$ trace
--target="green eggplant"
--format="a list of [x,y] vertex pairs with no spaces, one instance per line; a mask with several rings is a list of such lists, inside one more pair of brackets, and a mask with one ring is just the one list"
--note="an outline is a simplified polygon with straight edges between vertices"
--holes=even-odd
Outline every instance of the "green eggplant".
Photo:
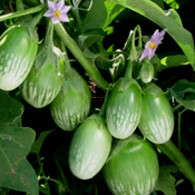
[[24,27],[20,25],[15,25],[6,30],[1,36],[0,39],[0,89],[7,91],[9,91],[13,90],[19,86],[25,80],[29,73],[31,69],[35,59],[37,53],[38,47],[38,36],[35,30],[33,33],[29,33],[27,29]]
[[166,95],[156,84],[150,82],[144,90],[143,101],[143,106],[141,119],[139,124],[139,128],[142,133],[147,139],[156,144],[162,144],[168,141],[171,137],[173,133],[174,127],[174,117],[172,108]]
[[91,94],[88,86],[86,82],[78,73],[75,69],[71,68],[68,70],[66,69],[65,77],[62,88],[57,96],[50,106],[51,114],[54,121],[60,128],[66,131],[70,131],[75,129],[88,115],[90,110],[91,104]]
[[69,155],[69,166],[72,173],[77,177],[83,180],[89,179],[95,176],[101,169],[105,163],[107,159],[110,152],[111,147],[112,137],[110,134],[102,117],[96,114],[93,114],[93,115],[86,119],[78,128],[73,136],[70,146]]
[[120,79],[119,80],[114,87],[111,92],[108,98],[108,100],[106,108],[106,122],[109,130],[113,137],[120,139],[124,139],[130,136],[135,130],[136,129],[140,119],[142,110],[142,98],[141,89],[139,85],[134,79],[125,77]]
[[114,195],[149,195],[153,191],[158,178],[159,172],[159,165],[157,155],[154,149],[149,142],[133,134],[133,135],[126,139],[118,141],[114,146],[112,152],[103,169],[103,174],[106,182],[109,188]]

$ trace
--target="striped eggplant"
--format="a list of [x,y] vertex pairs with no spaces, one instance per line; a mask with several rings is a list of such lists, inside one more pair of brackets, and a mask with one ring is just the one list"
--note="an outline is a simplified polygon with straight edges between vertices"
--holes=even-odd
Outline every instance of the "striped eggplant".
[[172,135],[173,134],[174,124],[174,117],[173,113],[172,108],[165,94],[158,86],[153,83],[151,83],[144,89],[143,102],[143,109],[141,119],[139,124],[139,128],[144,136],[149,140],[154,143],[158,144],[162,144],[168,141]]
[[154,149],[149,142],[139,137],[133,135],[125,140],[121,140],[117,142],[114,147],[111,154],[104,167],[103,170],[105,180],[109,188],[114,195],[148,195],[153,191],[158,178],[159,172],[159,167],[157,155]]
[[125,77],[120,79],[119,80],[114,87],[111,92],[108,98],[108,102],[106,108],[106,120],[108,128],[113,137],[121,139],[124,139],[131,135],[135,130],[136,129],[139,122],[141,116],[142,106],[142,98],[141,89],[139,85],[134,79]]
[[62,129],[68,131],[74,130],[78,125],[80,123],[88,116],[90,110],[91,100],[91,95],[87,84],[85,80],[80,76],[76,70],[71,68],[72,69],[67,70],[66,68],[65,79],[61,90],[54,101],[51,103],[50,108],[52,117],[56,124]]
[[30,33],[29,32],[25,27],[19,25],[15,25],[5,31],[0,38],[0,89],[7,91],[13,90],[14,89],[18,87],[26,78],[30,71],[37,53],[38,47],[38,36],[36,32],[34,31]]
[[37,108],[41,108],[48,105],[55,99],[61,88],[63,83],[64,77],[64,63],[59,49],[55,47],[51,48],[46,47],[42,47],[38,53],[35,63],[32,69],[27,78],[22,85],[21,90],[22,88],[22,94],[26,102]]
[[142,82],[146,83],[146,84],[151,82],[154,76],[154,68],[153,64],[149,61],[145,60],[142,64],[142,67],[141,67],[139,75],[142,81]]
[[77,177],[83,180],[86,180],[91,178],[95,176],[101,169],[105,163],[107,159],[110,152],[111,147],[112,137],[109,132],[102,117],[98,115],[94,114],[85,120],[78,128],[73,136],[70,146],[69,155],[69,166],[72,173]]

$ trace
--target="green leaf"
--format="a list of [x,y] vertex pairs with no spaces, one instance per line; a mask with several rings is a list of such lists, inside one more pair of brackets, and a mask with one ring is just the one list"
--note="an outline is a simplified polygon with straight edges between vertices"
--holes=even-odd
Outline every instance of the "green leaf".
[[[24,159],[22,160],[14,166],[15,172],[11,172],[5,173],[5,171],[1,172],[0,181],[0,186],[1,186],[12,189],[18,191],[22,191],[27,193],[31,195],[37,195],[39,194],[38,187],[37,176],[32,167],[26,159]],[[3,177],[3,181],[2,179]]]
[[37,178],[31,166],[25,158],[28,153],[29,153],[30,149],[35,137],[35,133],[32,129],[28,128],[18,127],[11,125],[0,125],[0,165],[1,163],[0,170],[0,186],[10,188],[12,189],[26,192],[32,195],[38,195],[38,187]]
[[164,2],[174,9],[179,9],[180,6],[178,2],[177,4],[177,0],[163,0]]
[[37,177],[34,171],[29,162],[25,159],[29,152],[30,152],[31,146],[34,141],[35,137],[35,132],[30,128],[26,127],[22,127],[21,120],[21,116],[24,109],[21,103],[14,99],[9,96],[8,93],[0,91],[0,151],[0,187],[10,188],[11,189],[25,192],[31,195],[38,195],[39,190],[38,189],[38,182]]
[[186,80],[182,79],[177,82],[169,89],[170,95],[176,99],[176,101],[187,109],[194,111],[195,109],[195,82],[190,82]]
[[[125,9],[124,7],[114,2],[106,1],[104,2],[106,3],[104,3],[107,10],[107,19],[103,27],[103,29],[107,28],[114,19]],[[151,0],[154,2],[162,8],[164,8],[164,5],[162,0]]]
[[45,131],[41,132],[39,136],[34,143],[31,150],[31,153],[39,154],[43,144],[48,135],[54,131],[52,130],[48,130],[50,131]]
[[111,0],[109,1],[114,2],[127,8],[132,10],[149,19],[153,22],[160,26],[161,28],[166,29],[167,29],[167,31],[177,43],[181,48],[195,71],[195,60],[194,43],[193,39],[192,34],[181,26],[181,23],[178,18],[179,16],[176,12],[176,11],[172,12],[172,11],[167,13],[156,4],[153,2],[149,0]]
[[161,191],[166,195],[176,195],[175,181],[176,181],[173,175],[170,174],[173,173],[177,172],[178,168],[175,166],[163,166],[161,167],[160,168],[160,172],[158,180],[156,186],[155,185],[155,190],[160,191]]
[[10,124],[18,122],[18,126],[20,124],[21,126],[21,118],[23,111],[23,105],[16,100],[10,97],[6,92],[0,91],[0,125],[3,124]]
[[157,5],[163,9],[164,9],[164,5],[163,0],[152,0],[153,2],[157,4]]
[[88,30],[93,29],[104,27],[103,26],[106,20],[107,16],[107,12],[104,4],[104,0],[93,0],[93,3],[91,8],[86,15],[83,21],[82,27],[85,32]]
[[79,38],[79,42],[81,46],[81,47],[86,48],[87,48],[91,47],[94,43],[98,42],[102,42],[102,41],[104,37],[104,32],[100,29],[96,29],[94,30],[90,30],[87,32],[80,35],[79,34],[78,40]]
[[161,71],[168,68],[180,66],[187,65],[189,65],[189,61],[187,60],[185,55],[177,54],[179,55],[175,55],[167,56],[161,59],[160,62],[161,66],[160,66],[158,71]]
[[182,21],[179,15],[176,10],[172,9],[168,9],[170,10],[166,11],[166,14],[170,16],[168,17],[170,17],[174,20],[175,20],[176,23],[177,21],[178,25],[181,25],[179,26],[183,27]]
[[104,70],[109,70],[109,68],[111,68],[113,64],[113,61],[111,59],[110,60],[108,56],[102,53],[100,53],[100,54],[96,56],[94,60],[95,60],[95,64],[100,68]]
[[35,6],[40,5],[40,0],[23,0],[25,4],[26,4],[30,6]]
[[124,7],[117,4],[115,2],[105,1],[105,4],[104,2],[107,12],[107,18],[105,23],[103,27],[104,29],[109,26],[112,21],[125,9]]

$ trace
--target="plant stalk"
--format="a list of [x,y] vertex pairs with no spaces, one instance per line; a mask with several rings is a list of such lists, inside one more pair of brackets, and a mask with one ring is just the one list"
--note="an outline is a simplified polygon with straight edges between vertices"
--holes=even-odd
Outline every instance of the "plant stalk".
[[181,149],[182,142],[181,129],[181,118],[182,114],[186,111],[185,107],[182,111],[178,112],[178,128],[177,126],[178,132],[178,148]]
[[54,42],[53,44],[53,39],[54,29],[53,25],[49,20],[47,27],[47,29],[44,42],[44,46],[47,48],[51,49],[52,51],[53,46]]
[[107,90],[105,95],[103,104],[99,112],[99,115],[103,117],[104,117],[107,103],[108,97],[111,87],[111,86],[110,84]]
[[17,11],[24,10],[24,6],[23,5],[22,0],[16,0],[16,9]]
[[98,86],[105,90],[106,90],[108,86],[108,82],[104,79],[95,65],[90,62],[90,61],[86,59],[83,53],[76,43],[69,35],[66,31],[64,27],[63,27],[61,23],[57,23],[59,24],[55,24],[54,27],[57,34],[61,39],[64,43],[65,45],[75,57],[82,66],[92,79],[93,80],[97,83]]
[[[41,155],[37,154],[37,158],[40,169],[40,173],[44,175],[41,177],[46,177],[45,171],[44,171],[40,156]],[[47,195],[51,195],[50,187],[47,179],[46,178],[45,183],[46,187]]]
[[125,72],[125,77],[132,78],[133,68],[133,64],[134,62],[129,59],[127,66],[127,68]]
[[27,15],[42,11],[45,6],[43,5],[39,5],[41,6],[36,6],[36,7],[24,10],[17,11],[12,13],[10,13],[0,16],[0,22],[11,19]]
[[172,141],[169,141],[164,144],[156,144],[157,147],[171,160],[177,165],[179,169],[194,186],[195,184],[195,171],[191,164],[190,163],[177,147],[174,145]]

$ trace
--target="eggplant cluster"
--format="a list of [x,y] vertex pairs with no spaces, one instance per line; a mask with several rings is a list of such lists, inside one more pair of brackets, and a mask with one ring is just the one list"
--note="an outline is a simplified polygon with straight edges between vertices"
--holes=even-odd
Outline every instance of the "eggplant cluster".
[[143,91],[135,79],[129,78],[121,78],[116,84],[110,94],[107,105],[106,114],[106,121],[110,132],[112,136],[118,139],[123,139],[128,137],[133,134],[138,126],[145,138],[156,144],[162,144],[168,141],[172,135],[174,127],[174,117],[173,113],[172,108],[166,95],[156,84],[152,83],[147,84]]
[[[150,194],[153,190],[158,178],[159,170],[158,160],[156,151],[151,143],[158,144],[162,144],[168,141],[172,137],[174,126],[174,117],[171,105],[164,92],[156,84],[151,83],[153,76],[153,66],[149,64],[142,66],[140,73],[141,80],[147,85],[143,89],[135,79],[127,77],[122,77],[116,82],[109,95],[105,105],[105,115],[93,114],[88,117],[91,107],[91,94],[88,85],[81,75],[69,65],[66,64],[63,54],[60,49],[55,47],[53,43],[53,39],[52,28],[47,31],[47,37],[41,46],[38,48],[38,40],[36,32],[30,33],[22,26],[13,26],[4,33],[0,38],[0,89],[9,91],[20,87],[21,93],[25,101],[35,108],[41,108],[49,105],[52,117],[57,126],[65,131],[71,131],[76,130],[71,141],[69,153],[69,164],[71,172],[77,177],[84,180],[92,178],[102,169],[106,181],[113,194],[120,195],[145,195]],[[138,128],[143,136],[134,135]]]
[[53,119],[57,126],[66,131],[71,131],[86,118],[89,113],[91,104],[91,95],[86,81],[72,68],[68,66],[66,67],[64,54],[59,48],[54,45],[53,40],[53,27],[51,23],[49,23],[45,37],[40,46],[36,29],[32,27],[30,32],[29,28],[24,25],[20,24],[12,26],[1,35],[0,40],[0,89],[7,91],[15,90],[18,86],[25,101],[35,108],[42,108],[49,105]]
[[[105,105],[105,117],[95,114],[87,118],[78,128],[73,136],[70,147],[69,156],[69,163],[70,169],[75,176],[84,180],[92,178],[102,169],[106,183],[113,194],[117,195],[121,195],[125,194],[130,195],[145,195],[149,194],[153,191],[158,179],[159,171],[159,166],[157,152],[151,143],[162,144],[168,141],[171,137],[174,127],[174,118],[172,108],[166,95],[155,83],[148,83],[143,89],[135,79],[126,77],[122,77],[116,82],[109,95]],[[142,134],[142,136],[135,134],[136,131]]]

